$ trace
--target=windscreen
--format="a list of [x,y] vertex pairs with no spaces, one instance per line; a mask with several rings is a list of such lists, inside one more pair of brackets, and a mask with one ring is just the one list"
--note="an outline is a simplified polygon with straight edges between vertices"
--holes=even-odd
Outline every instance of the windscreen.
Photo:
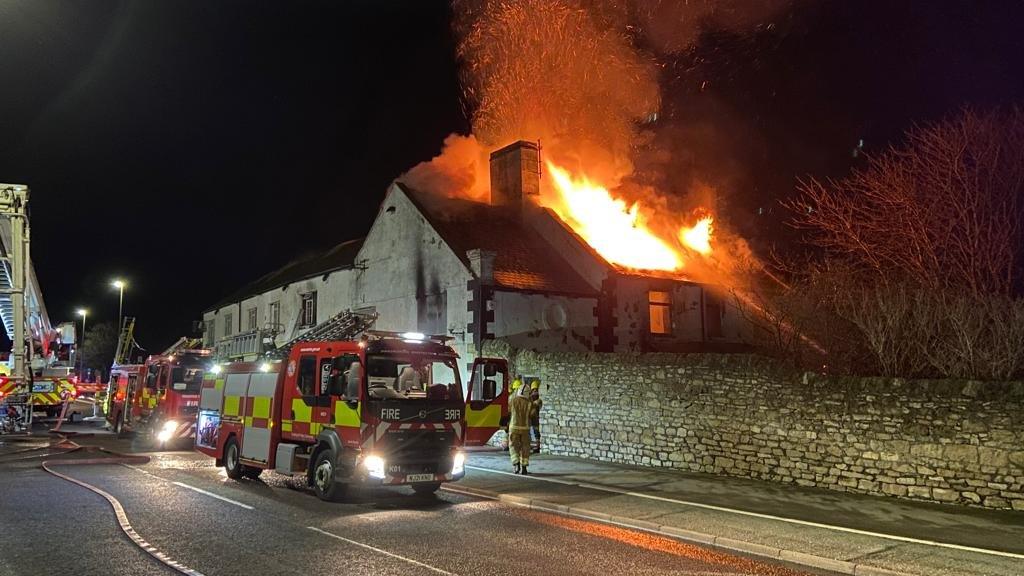
[[186,356],[180,360],[179,365],[172,368],[171,373],[171,383],[170,388],[174,391],[192,394],[196,394],[200,393],[205,369],[202,358],[193,358]]
[[451,401],[462,401],[462,388],[456,358],[412,354],[388,353],[367,356],[367,369],[369,396],[373,399],[397,399]]

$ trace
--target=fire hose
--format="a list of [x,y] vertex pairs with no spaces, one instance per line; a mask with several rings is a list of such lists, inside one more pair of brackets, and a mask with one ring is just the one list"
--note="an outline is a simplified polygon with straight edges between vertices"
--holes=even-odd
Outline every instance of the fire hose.
[[[51,466],[116,464],[144,464],[150,462],[150,457],[124,454],[94,446],[81,446],[67,438],[74,433],[59,433],[60,440],[49,445],[20,451],[24,452],[51,447],[58,447],[70,448],[59,453],[63,455],[79,451],[103,453],[107,456],[77,459],[66,458],[46,460],[41,463],[42,469],[52,475],[91,491],[103,497],[112,507],[119,526],[131,542],[158,561],[179,573],[189,576],[204,576],[202,573],[174,560],[141,537],[132,526],[123,506],[114,496],[100,488],[52,469]],[[87,434],[78,437],[93,435]]]

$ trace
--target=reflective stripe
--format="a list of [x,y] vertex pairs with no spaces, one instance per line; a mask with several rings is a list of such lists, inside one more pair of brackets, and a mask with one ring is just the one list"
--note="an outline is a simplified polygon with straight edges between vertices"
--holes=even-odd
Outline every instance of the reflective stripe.
[[335,402],[335,423],[340,426],[351,427],[360,427],[360,415],[361,402],[354,408],[350,407],[346,402],[339,400]]
[[270,418],[271,397],[255,397],[251,399],[253,403],[252,408],[252,416],[256,418]]
[[312,422],[311,413],[312,407],[307,405],[302,398],[293,398],[292,403],[292,410],[294,413],[293,421],[297,423],[302,422],[307,423]]
[[239,416],[239,410],[240,396],[224,396],[224,410],[223,414],[227,416]]

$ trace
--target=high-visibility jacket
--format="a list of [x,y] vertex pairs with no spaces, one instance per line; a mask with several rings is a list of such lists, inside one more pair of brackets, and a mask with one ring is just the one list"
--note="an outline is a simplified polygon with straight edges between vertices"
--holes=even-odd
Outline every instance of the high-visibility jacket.
[[509,401],[509,412],[510,416],[509,427],[509,431],[525,431],[529,430],[529,419],[531,407],[531,403],[527,397],[522,395],[517,394]]
[[543,403],[542,399],[538,398],[531,400],[531,406],[530,415],[533,420],[539,417],[539,413],[542,407]]

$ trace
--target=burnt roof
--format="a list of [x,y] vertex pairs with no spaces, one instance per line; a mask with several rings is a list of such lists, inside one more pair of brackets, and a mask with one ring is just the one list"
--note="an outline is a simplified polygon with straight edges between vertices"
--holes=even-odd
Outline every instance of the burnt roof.
[[587,283],[558,252],[523,222],[515,210],[505,207],[497,207],[486,203],[442,197],[417,191],[400,182],[396,183],[466,266],[470,266],[467,251],[474,249],[494,252],[494,280],[497,287],[513,290],[596,297],[599,293]]
[[275,270],[249,283],[220,301],[203,311],[206,312],[243,301],[248,298],[289,284],[316,276],[325,275],[337,270],[352,268],[365,237],[346,241],[326,250],[303,255]]

